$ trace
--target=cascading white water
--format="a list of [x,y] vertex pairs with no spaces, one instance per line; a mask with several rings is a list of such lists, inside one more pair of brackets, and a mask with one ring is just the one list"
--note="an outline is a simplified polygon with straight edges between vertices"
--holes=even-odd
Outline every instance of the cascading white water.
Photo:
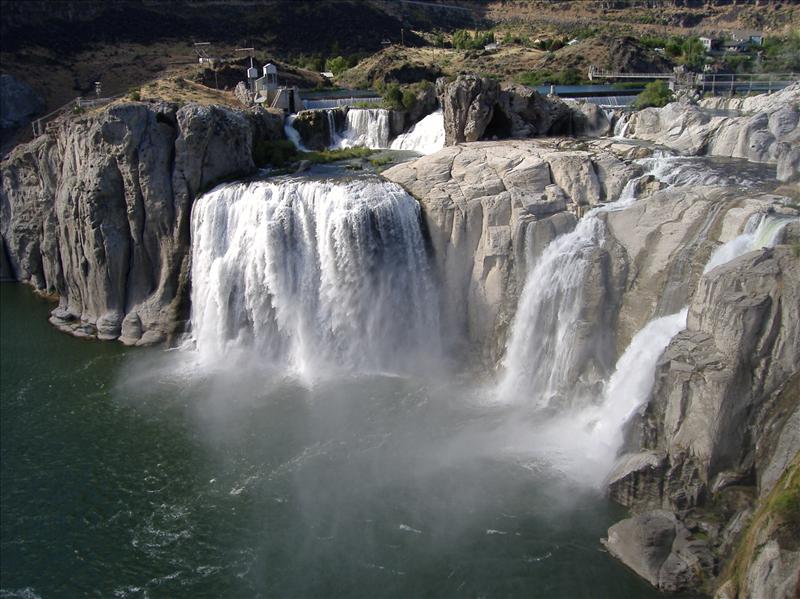
[[763,213],[758,213],[751,216],[746,224],[744,232],[732,240],[718,247],[712,254],[703,271],[705,273],[716,267],[726,263],[747,252],[764,247],[773,247],[779,243],[785,226],[797,218]]
[[337,148],[346,148],[360,146],[377,149],[388,148],[389,144],[389,111],[384,109],[351,109],[347,111],[346,122],[346,127],[340,138],[336,143]]
[[445,137],[443,111],[439,109],[428,115],[414,125],[414,127],[406,133],[400,135],[392,142],[391,149],[400,150],[409,150],[417,152],[421,154],[430,154],[444,148]]
[[613,135],[615,138],[624,139],[630,122],[630,115],[623,113],[619,117],[614,127]]
[[[587,483],[601,486],[615,461],[623,444],[623,429],[632,416],[645,404],[652,390],[658,361],[674,336],[686,327],[688,309],[684,308],[677,313],[653,319],[637,332],[626,349],[617,361],[613,372],[604,385],[602,393],[596,402],[571,410],[561,410],[551,418],[538,423],[537,438],[546,459],[555,463],[566,474]],[[718,248],[710,258],[704,270],[706,272],[752,250],[773,245],[779,241],[782,228],[794,219],[778,215],[758,213],[750,218],[743,233]]]
[[[502,402],[515,402],[524,398],[539,407],[546,407],[555,396],[570,390],[584,361],[599,350],[601,332],[586,322],[584,297],[587,277],[594,264],[594,252],[604,243],[605,225],[600,215],[605,212],[623,209],[635,200],[635,180],[630,180],[616,202],[591,210],[578,224],[574,230],[557,238],[550,243],[529,271],[520,299],[503,363],[504,372],[497,390],[497,398]],[[658,165],[657,160],[649,163],[651,169]]]
[[233,350],[243,349],[259,356],[262,362],[287,368],[311,378],[327,370],[367,372],[408,372],[431,366],[439,355],[438,301],[419,224],[419,204],[399,186],[376,179],[361,179],[346,181],[294,180],[229,184],[217,188],[195,201],[192,217],[192,326],[198,352],[207,365],[216,363]]
[[298,150],[307,151],[307,149],[302,142],[301,134],[295,129],[293,124],[296,118],[296,115],[288,115],[284,122],[284,131],[287,137],[295,146]]
[[336,128],[335,119],[333,110],[325,110],[326,117],[329,134],[329,147],[335,147],[338,142],[339,138]]

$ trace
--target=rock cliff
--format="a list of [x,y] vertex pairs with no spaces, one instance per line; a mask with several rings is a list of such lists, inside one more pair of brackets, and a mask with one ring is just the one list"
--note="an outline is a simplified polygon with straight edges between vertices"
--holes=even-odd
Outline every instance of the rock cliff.
[[800,152],[797,148],[800,143],[800,83],[796,83],[779,92],[745,99],[703,101],[700,106],[675,102],[661,108],[648,108],[632,115],[626,129],[626,136],[659,143],[686,155],[707,155],[740,158],[755,162],[776,163],[778,168],[778,179],[782,181],[796,180],[800,171]]
[[564,102],[557,98],[542,95],[530,88],[515,84],[500,84],[494,79],[472,75],[462,75],[450,82],[443,78],[437,80],[436,89],[444,115],[446,145],[492,139],[539,137],[558,135],[603,135],[609,131],[609,122],[602,110],[594,105]]
[[141,344],[163,341],[181,327],[187,315],[189,214],[194,197],[220,180],[253,172],[252,146],[254,139],[275,134],[274,116],[264,111],[242,112],[216,106],[124,103],[99,112],[62,122],[58,129],[14,150],[0,167],[3,188],[0,197],[0,234],[13,278],[29,283],[42,293],[59,295],[59,307],[53,311],[51,322],[72,333]]
[[[686,330],[674,337],[659,361],[653,393],[641,417],[633,423],[633,436],[637,438],[610,477],[609,490],[614,499],[642,513],[637,523],[664,508],[677,515],[676,526],[692,533],[697,555],[713,555],[715,559],[701,558],[691,577],[679,581],[652,581],[665,590],[696,589],[701,579],[710,580],[719,574],[718,559],[724,562],[759,501],[767,498],[800,449],[798,376],[797,365],[800,361],[800,331],[798,321],[800,306],[800,264],[788,245],[751,252],[702,276],[691,302]],[[752,575],[771,578],[770,584],[791,590],[796,587],[799,558],[794,545],[763,535],[759,551],[775,554],[760,566],[753,555],[749,567],[760,571]],[[765,569],[776,560],[795,564],[794,569],[784,567],[769,576]],[[650,533],[643,533],[623,550],[636,553]],[[620,545],[618,525],[609,530],[609,546]],[[664,545],[667,556],[676,551]]]

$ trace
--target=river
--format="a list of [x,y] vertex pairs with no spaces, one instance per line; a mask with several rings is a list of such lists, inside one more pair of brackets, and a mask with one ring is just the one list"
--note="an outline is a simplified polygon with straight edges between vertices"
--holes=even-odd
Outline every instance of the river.
[[519,409],[482,401],[480,387],[469,379],[342,375],[303,384],[280,370],[270,371],[235,360],[212,369],[197,361],[193,350],[131,349],[115,343],[82,340],[59,333],[46,322],[50,304],[19,284],[0,284],[1,343],[0,380],[2,551],[2,597],[413,597],[662,597],[659,593],[603,551],[599,540],[625,512],[594,491],[570,480],[523,448],[536,439],[519,439],[527,414]]

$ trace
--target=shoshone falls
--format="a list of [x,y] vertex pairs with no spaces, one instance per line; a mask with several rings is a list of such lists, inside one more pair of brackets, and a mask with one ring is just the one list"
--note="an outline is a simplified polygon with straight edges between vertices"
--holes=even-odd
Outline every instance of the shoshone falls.
[[[116,105],[15,150],[3,163],[3,261],[10,273],[48,297],[34,297],[28,287],[2,284],[2,597],[112,596],[117,597],[660,597],[668,590],[686,597],[713,590],[710,580],[751,597],[779,596],[796,581],[797,552],[784,543],[766,509],[797,472],[797,388],[800,219],[795,201],[798,86],[782,91],[794,113],[772,97],[721,115],[700,105],[671,105],[628,115],[614,128],[601,111],[557,103],[531,122],[506,107],[545,100],[495,89],[494,117],[453,103],[479,84],[486,99],[496,82],[463,76],[439,92],[440,108],[393,134],[386,109],[350,109],[337,127],[334,112],[324,114],[329,147],[365,146],[404,152],[382,173],[334,166],[285,175],[255,170],[249,150],[260,126],[254,117],[219,107]],[[551,133],[538,139],[502,139],[502,126]],[[734,558],[740,538],[772,552]],[[294,114],[277,126],[303,149]],[[741,141],[743,135],[762,136],[757,150]],[[555,136],[563,129],[586,137]],[[201,135],[214,122],[215,136]]]

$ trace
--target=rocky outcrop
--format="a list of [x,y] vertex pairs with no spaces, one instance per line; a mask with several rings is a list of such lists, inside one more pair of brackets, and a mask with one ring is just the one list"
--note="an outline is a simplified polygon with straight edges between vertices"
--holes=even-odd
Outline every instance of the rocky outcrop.
[[274,130],[273,115],[264,111],[248,113],[215,106],[128,103],[62,123],[58,130],[17,148],[0,166],[2,181],[0,232],[14,278],[28,283],[41,292],[60,296],[51,320],[57,326],[78,335],[96,335],[104,339],[119,338],[130,345],[160,342],[174,333],[188,316],[189,216],[192,200],[219,180],[253,172],[252,149],[254,138]]
[[344,129],[346,109],[326,109],[324,110],[305,110],[297,113],[293,125],[300,135],[304,146],[310,150],[319,151],[327,149],[331,144],[336,134]]
[[613,556],[622,561],[643,578],[662,591],[676,592],[696,589],[700,584],[704,572],[713,568],[713,557],[704,542],[692,538],[688,529],[677,519],[673,513],[665,510],[653,510],[622,521],[612,526],[608,532],[608,538],[603,540],[603,544]]
[[446,145],[488,139],[522,138],[561,135],[603,135],[611,128],[606,115],[595,106],[576,102],[567,103],[557,98],[543,95],[528,87],[515,84],[500,84],[495,80],[474,75],[463,75],[451,82],[444,79],[437,80],[437,92],[444,114]]
[[449,83],[443,78],[438,79],[436,83],[436,90],[444,116],[446,145],[452,145],[458,143],[477,141],[482,138],[485,131],[494,116],[494,108],[498,98],[499,90],[499,85],[495,79],[483,78],[473,75],[459,76],[454,82]]
[[686,155],[705,154],[715,156],[741,158],[754,162],[777,163],[779,167],[779,181],[789,181],[798,177],[797,166],[800,160],[796,148],[800,140],[800,83],[796,83],[779,92],[740,100],[736,104],[743,112],[738,115],[721,115],[706,108],[674,102],[662,108],[648,108],[632,115],[626,130],[626,136],[660,143]]
[[[788,246],[751,252],[701,276],[691,302],[686,330],[675,336],[660,359],[651,398],[640,419],[633,423],[635,441],[610,477],[609,492],[614,499],[637,510],[658,508],[670,510],[692,531],[702,532],[709,550],[723,563],[730,555],[754,511],[754,498],[763,502],[773,491],[777,480],[800,450],[800,404],[798,364],[800,360],[800,265]],[[797,561],[792,549],[766,547],[775,539],[766,533],[761,540],[761,557],[751,556],[744,568],[753,571],[751,588],[778,588],[782,564]],[[709,582],[719,572],[710,566],[702,571]]]
[[572,229],[577,221],[575,215],[590,206],[618,198],[627,179],[642,172],[637,167],[626,164],[611,152],[558,148],[555,142],[543,140],[486,142],[446,148],[435,154],[393,167],[383,173],[385,177],[400,184],[421,201],[427,231],[430,236],[441,288],[442,316],[449,343],[456,355],[462,355],[469,349],[481,351],[479,358],[486,365],[494,365],[502,354],[506,331],[514,314],[517,297],[525,278],[525,264],[534,259],[554,237]]
[[30,122],[32,116],[44,110],[44,101],[29,85],[7,74],[1,74],[0,79],[0,128],[8,128],[17,127]]

